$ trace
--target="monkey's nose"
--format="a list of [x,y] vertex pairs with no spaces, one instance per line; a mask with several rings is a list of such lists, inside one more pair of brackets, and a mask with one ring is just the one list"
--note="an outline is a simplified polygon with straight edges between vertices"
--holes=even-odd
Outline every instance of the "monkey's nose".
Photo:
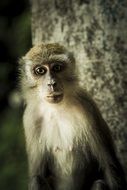
[[50,87],[55,87],[57,84],[55,80],[50,80],[52,81],[49,81],[47,85]]

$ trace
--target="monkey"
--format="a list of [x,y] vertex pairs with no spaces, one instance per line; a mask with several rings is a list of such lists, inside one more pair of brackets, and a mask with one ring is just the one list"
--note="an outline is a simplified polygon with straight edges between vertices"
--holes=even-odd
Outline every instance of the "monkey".
[[29,178],[28,187],[29,190],[127,190],[124,171],[116,155],[115,147],[112,138],[110,130],[102,116],[98,108],[93,100],[79,83],[80,77],[77,73],[77,64],[74,55],[65,47],[57,43],[42,43],[32,47],[19,61],[20,79],[20,84],[22,96],[26,105],[23,116],[23,121],[26,144],[26,149],[28,157]]

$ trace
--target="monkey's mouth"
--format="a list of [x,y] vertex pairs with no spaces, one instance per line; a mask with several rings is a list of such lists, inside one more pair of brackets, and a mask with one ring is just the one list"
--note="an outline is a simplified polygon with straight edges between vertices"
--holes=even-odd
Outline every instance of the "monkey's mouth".
[[46,96],[46,100],[51,103],[56,103],[60,102],[63,98],[63,93],[54,93]]

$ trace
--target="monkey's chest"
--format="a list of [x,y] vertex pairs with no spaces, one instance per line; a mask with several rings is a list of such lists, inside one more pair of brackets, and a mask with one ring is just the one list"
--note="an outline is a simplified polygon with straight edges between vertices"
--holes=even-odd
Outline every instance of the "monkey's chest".
[[39,138],[40,145],[40,149],[46,150],[46,151],[50,152],[51,156],[53,157],[55,168],[58,172],[57,173],[61,172],[65,174],[72,174],[75,170],[76,172],[76,168],[84,168],[84,156],[86,157],[89,155],[85,155],[87,151],[86,150],[87,146],[85,141],[86,137],[87,134],[85,130],[87,124],[84,118],[84,116],[81,112],[77,112],[76,108],[71,111],[71,109],[67,112],[63,110],[57,110],[57,112],[48,112],[48,117],[44,118],[42,124],[42,126]]
[[57,117],[53,116],[53,117],[50,116],[48,121],[47,119],[43,121],[42,126],[42,130],[40,134],[40,140],[39,138],[40,144],[40,149],[42,148],[47,150],[50,154],[53,159],[54,164],[57,171],[60,171],[65,174],[71,174],[75,169],[76,171],[76,167],[81,168],[85,167],[84,166],[84,160],[83,158],[86,151],[86,145],[84,141],[83,128],[84,123],[80,122],[83,120],[79,120],[79,118],[69,116],[69,119],[67,114]]
[[48,117],[49,118],[44,118],[42,124],[39,140],[40,143],[48,150],[52,150],[54,153],[70,152],[72,151],[74,145],[74,141],[76,138],[80,138],[78,136],[78,129],[79,131],[81,127],[78,120],[73,117],[71,119],[71,115],[69,115],[64,113],[60,113],[54,114],[56,113],[50,113]]
[[[92,170],[91,172],[91,168],[94,168],[94,162],[89,150],[87,146],[87,144],[85,140],[86,138],[85,130],[84,130],[87,123],[80,117],[75,115],[61,114],[62,115],[57,114],[56,113],[57,117],[55,117],[55,113],[54,115],[49,115],[49,119],[44,119],[42,125],[42,129],[40,135],[40,149],[42,148],[46,150],[48,152],[49,160],[51,160],[52,165],[51,169],[53,172],[56,179],[57,179],[56,184],[57,187],[54,189],[61,190],[69,190],[74,189],[72,190],[80,189],[79,185],[83,186],[83,182],[89,180],[85,174],[86,172],[92,179],[92,175],[96,176]],[[72,185],[76,184],[79,186],[75,187]],[[93,166],[91,167],[92,162]],[[88,185],[89,187],[89,182]]]

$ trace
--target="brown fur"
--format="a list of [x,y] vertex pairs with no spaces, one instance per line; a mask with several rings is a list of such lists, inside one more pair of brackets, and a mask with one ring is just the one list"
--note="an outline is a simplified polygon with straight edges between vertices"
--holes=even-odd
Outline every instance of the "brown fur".
[[[72,54],[69,52],[62,46],[58,44],[42,44],[32,48],[25,56],[23,60],[24,63],[20,64],[21,70],[21,82],[23,97],[27,104],[23,120],[26,139],[26,145],[28,156],[30,183],[29,190],[51,189],[54,190],[100,190],[126,190],[124,175],[123,171],[114,151],[114,145],[112,141],[111,134],[106,123],[102,117],[96,105],[90,97],[79,85],[78,79],[75,68],[75,60]],[[46,71],[44,75],[39,75],[35,76],[33,69],[38,64],[44,67]],[[47,98],[51,93],[62,93],[62,97],[59,101],[55,101],[55,97],[51,102]],[[58,64],[66,64],[65,69],[60,73],[54,72],[53,67]],[[52,88],[53,92],[51,90],[51,83],[49,86],[49,81],[55,80],[56,85]]]

